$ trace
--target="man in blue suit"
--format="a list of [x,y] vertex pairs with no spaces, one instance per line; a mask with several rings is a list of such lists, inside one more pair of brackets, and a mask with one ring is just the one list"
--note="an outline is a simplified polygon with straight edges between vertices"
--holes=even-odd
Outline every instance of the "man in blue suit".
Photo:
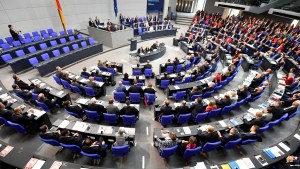
[[119,80],[118,85],[116,88],[116,92],[122,92],[126,93],[127,91],[126,92],[126,87],[123,85],[121,81],[120,82]]

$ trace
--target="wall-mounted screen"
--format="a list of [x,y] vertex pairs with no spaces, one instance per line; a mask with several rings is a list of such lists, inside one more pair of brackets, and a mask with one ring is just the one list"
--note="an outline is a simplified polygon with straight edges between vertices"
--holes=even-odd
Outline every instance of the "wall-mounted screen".
[[164,0],[147,0],[147,11],[148,13],[159,12],[163,12],[164,4]]

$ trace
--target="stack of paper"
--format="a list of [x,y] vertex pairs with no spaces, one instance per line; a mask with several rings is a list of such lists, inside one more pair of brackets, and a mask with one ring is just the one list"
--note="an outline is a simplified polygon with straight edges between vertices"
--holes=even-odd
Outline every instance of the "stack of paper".
[[57,93],[57,95],[61,95],[65,92],[63,91],[61,91]]
[[249,169],[249,168],[244,162],[242,159],[240,159],[235,162],[238,164],[239,168],[244,169]]
[[70,122],[67,120],[63,120],[65,121],[62,121],[60,125],[59,124],[58,128],[65,128]]
[[220,168],[216,165],[212,166],[209,167],[212,169],[218,169]]
[[180,89],[179,86],[175,85],[174,88],[176,89]]
[[73,126],[72,130],[83,132],[88,128],[88,124],[84,122],[76,121],[75,125]]
[[242,159],[243,161],[246,165],[247,166],[249,167],[247,168],[255,168],[254,164],[253,163],[250,158],[244,158]]
[[0,152],[0,156],[4,157],[15,147],[9,146],[8,146]]
[[286,151],[287,151],[287,152],[291,150],[287,145],[282,142],[281,141],[278,145]]
[[175,108],[181,105],[181,103],[174,103]]
[[31,158],[24,168],[27,169],[32,169],[35,164],[37,163],[38,159],[34,158]]
[[183,127],[183,130],[185,134],[191,134],[191,131],[189,127]]
[[77,103],[80,104],[86,104],[89,100],[90,99],[81,98],[77,100]]
[[235,120],[237,119],[230,119],[230,122],[233,123],[234,126],[236,126],[240,124]]
[[198,169],[207,169],[204,163],[205,162],[197,162],[196,166],[193,168]]
[[299,134],[295,134],[294,137],[298,139],[300,142],[300,135]]
[[104,134],[112,134],[113,130],[113,128],[111,127],[105,127],[104,130]]
[[62,162],[55,161],[50,168],[51,169],[58,169],[62,166]]
[[280,156],[284,155],[284,151],[283,153],[277,146],[275,146],[270,148],[266,148],[263,150],[270,158],[274,159],[272,158],[276,158]]
[[38,169],[42,168],[43,164],[44,166],[45,161],[43,160],[38,160],[35,165],[34,165],[32,169]]
[[218,122],[220,123],[219,124],[223,127],[227,127],[227,124],[222,120]]

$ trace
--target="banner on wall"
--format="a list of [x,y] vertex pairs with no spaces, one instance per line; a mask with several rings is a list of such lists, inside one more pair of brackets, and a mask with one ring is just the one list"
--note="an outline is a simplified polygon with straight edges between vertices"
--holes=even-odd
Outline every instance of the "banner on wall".
[[115,17],[119,16],[118,15],[118,9],[117,4],[117,0],[114,0],[114,7]]

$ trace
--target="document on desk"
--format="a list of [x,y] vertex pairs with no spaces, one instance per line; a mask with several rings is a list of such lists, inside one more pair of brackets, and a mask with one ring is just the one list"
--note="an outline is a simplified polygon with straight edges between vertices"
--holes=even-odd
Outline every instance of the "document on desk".
[[14,147],[8,145],[7,147],[0,152],[0,156],[5,157]]
[[57,127],[60,128],[65,128],[70,122],[67,120],[63,120],[59,126]]
[[267,160],[261,157],[263,156],[260,155],[258,155],[254,157],[259,161],[259,163],[263,166],[265,166],[269,164],[265,161]]
[[73,127],[72,130],[83,132],[87,129],[89,125],[87,123],[83,122],[77,121]]
[[113,133],[113,128],[111,127],[105,127],[104,130],[104,134],[105,134],[109,135]]
[[196,166],[193,168],[198,169],[207,169],[204,163],[205,162],[197,162]]
[[278,146],[274,146],[270,148],[270,151],[277,157],[284,155],[284,152],[277,147]]
[[256,112],[260,110],[252,108],[251,108],[247,110],[249,111],[248,112],[255,116]]
[[83,78],[79,81],[82,83],[86,82],[88,80]]
[[180,89],[180,87],[176,85],[173,87],[176,89]]
[[208,105],[209,104],[209,100],[207,99],[203,99],[203,103],[204,102]]
[[38,169],[42,168],[43,164],[44,166],[45,161],[43,160],[38,160],[35,165],[34,165],[32,169]]
[[228,165],[230,164],[223,164],[221,165],[222,169],[230,169],[232,168]]
[[61,91],[57,93],[57,95],[61,95],[65,92],[63,91]]
[[191,134],[191,131],[189,127],[183,127],[183,130],[185,134]]
[[38,79],[34,79],[30,81],[33,83],[37,83],[42,82]]
[[125,128],[126,133],[131,136],[134,136],[135,134],[135,129],[133,128]]
[[62,162],[56,161],[54,161],[54,162],[50,168],[51,169],[58,169],[62,166]]
[[247,165],[245,166],[248,166],[248,168],[252,168],[251,169],[256,167],[254,165],[250,158],[242,158],[243,162]]
[[72,74],[71,73],[68,77],[71,79],[76,76]]
[[281,141],[278,145],[286,151],[287,151],[287,152],[291,150],[287,145],[282,142]]
[[31,158],[25,166],[24,169],[32,169],[37,162],[39,160],[35,158]]
[[300,135],[299,134],[295,134],[294,137],[298,139],[300,142]]
[[[174,74],[170,74],[169,76],[170,78],[174,78],[178,75]],[[174,87],[175,87],[175,86],[174,85]]]
[[218,121],[221,126],[223,127],[227,127],[227,124],[223,121],[225,120],[222,120]]
[[209,167],[212,169],[218,169],[220,168],[216,165],[212,166]]
[[181,105],[181,103],[174,103],[175,108]]
[[[34,109],[34,113],[33,114],[37,117],[39,117],[43,115],[44,113],[45,115],[45,111],[37,110],[39,109]],[[31,113],[27,114],[30,115],[30,114]]]
[[244,162],[242,159],[237,160],[235,161],[239,167],[239,168],[244,169],[249,169],[249,168]]
[[90,99],[81,98],[77,100],[76,103],[81,104],[86,104],[89,100]]

